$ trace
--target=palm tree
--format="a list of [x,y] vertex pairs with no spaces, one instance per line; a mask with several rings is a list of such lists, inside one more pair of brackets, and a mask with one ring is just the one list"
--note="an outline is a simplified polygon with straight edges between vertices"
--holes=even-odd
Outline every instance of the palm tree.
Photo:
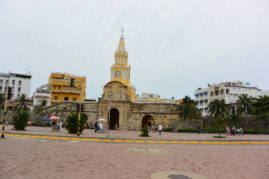
[[246,127],[247,125],[247,119],[246,117],[252,109],[254,107],[252,106],[253,100],[247,96],[249,95],[247,94],[244,94],[240,95],[237,101],[237,105],[238,109],[237,110],[239,117],[240,121],[242,121],[243,116],[246,119],[245,124]]
[[18,103],[15,107],[14,110],[17,111],[24,111],[24,110],[28,111],[29,109],[28,104],[27,106],[27,102],[26,95],[25,94],[21,94],[23,95],[15,101]]
[[269,96],[260,96],[259,98],[255,99],[253,104],[254,110],[253,110],[255,115],[257,126],[259,129],[263,124],[263,122],[269,119]]
[[25,94],[21,94],[23,95],[15,101],[19,104],[17,104],[14,109],[15,113],[15,115],[13,117],[15,130],[24,130],[26,126],[26,124],[29,119],[30,115],[28,111],[29,111],[29,107],[28,107],[26,98]]
[[180,104],[179,109],[179,116],[183,118],[183,120],[190,119],[196,119],[200,117],[201,116],[201,112],[200,111],[196,106],[196,102],[189,97],[190,96],[185,96],[185,98],[183,100],[182,104]]
[[217,99],[209,103],[208,107],[205,109],[207,109],[210,116],[214,118],[215,122],[215,125],[218,130],[219,134],[220,137],[221,135],[221,130],[223,126],[224,122],[225,124],[225,119],[227,119],[229,115],[230,110],[230,106],[224,102],[226,101],[222,100],[224,99],[220,100]]

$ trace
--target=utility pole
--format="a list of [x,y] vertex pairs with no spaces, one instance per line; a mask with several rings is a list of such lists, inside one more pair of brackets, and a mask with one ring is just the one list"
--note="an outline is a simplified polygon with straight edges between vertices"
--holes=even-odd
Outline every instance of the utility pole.
[[110,97],[109,105],[108,118],[107,131],[107,137],[109,137],[109,130],[110,126],[109,128],[110,123],[110,119],[111,105],[112,95],[110,94],[108,94],[109,99]]
[[7,103],[8,95],[9,87],[7,86],[9,86],[7,82],[6,85],[6,94],[5,98],[4,113],[3,120],[2,129],[1,138],[4,138],[5,137],[4,134],[5,131],[3,130],[5,130],[6,120],[7,107]]
[[82,100],[81,92],[82,90],[82,86],[80,89],[80,101],[79,108],[78,121],[78,127],[77,136],[80,136],[80,122],[81,114]]

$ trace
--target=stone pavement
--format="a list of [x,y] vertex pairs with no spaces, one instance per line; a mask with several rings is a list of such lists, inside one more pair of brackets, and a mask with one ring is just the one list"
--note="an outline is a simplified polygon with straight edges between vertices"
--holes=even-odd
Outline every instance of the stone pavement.
[[94,129],[85,129],[82,134],[78,137],[74,134],[68,134],[67,130],[63,129],[58,132],[52,132],[51,128],[47,127],[39,127],[31,126],[26,128],[26,131],[18,131],[12,130],[12,126],[8,126],[6,130],[6,135],[14,137],[38,138],[45,139],[70,140],[78,140],[96,142],[105,142],[128,143],[141,143],[148,144],[146,143],[157,144],[269,144],[269,135],[255,135],[233,136],[226,136],[226,138],[214,138],[212,137],[218,134],[201,134],[185,133],[181,133],[163,132],[161,136],[156,132],[154,133],[150,133],[151,137],[138,137],[141,132],[137,131],[117,131],[111,130],[108,138],[106,133],[94,133]]

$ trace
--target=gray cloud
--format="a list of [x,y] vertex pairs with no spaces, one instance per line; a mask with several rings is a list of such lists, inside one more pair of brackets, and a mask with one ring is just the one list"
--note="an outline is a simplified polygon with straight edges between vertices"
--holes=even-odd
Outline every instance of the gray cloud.
[[24,73],[31,70],[32,77],[32,91],[38,86],[47,82],[49,76],[52,71],[73,73],[87,76],[87,98],[96,98],[101,96],[103,85],[110,80],[110,68],[114,61],[114,53],[117,47],[120,35],[120,26],[126,27],[125,38],[126,47],[129,53],[129,62],[132,66],[131,81],[136,88],[138,93],[147,92],[157,93],[164,97],[169,98],[173,96],[179,98],[189,95],[193,95],[194,90],[200,87],[206,87],[207,83],[216,83],[229,80],[238,80],[247,81],[263,89],[269,89],[268,77],[269,55],[269,4],[267,0],[213,1],[158,1],[154,0],[140,1],[57,1],[53,0],[43,1],[33,0],[29,1],[0,1],[0,50],[1,72],[10,71]]

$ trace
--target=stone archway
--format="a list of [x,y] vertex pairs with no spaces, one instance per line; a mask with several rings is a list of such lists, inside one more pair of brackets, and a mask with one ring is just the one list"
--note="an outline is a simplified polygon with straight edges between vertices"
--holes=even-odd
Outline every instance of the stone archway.
[[153,116],[149,115],[145,115],[142,120],[142,123],[141,128],[143,128],[145,126],[151,126],[149,125],[154,126],[154,120]]
[[115,129],[116,124],[118,128],[119,126],[119,112],[116,108],[112,108],[110,111],[110,118],[109,129],[111,130],[115,130]]

